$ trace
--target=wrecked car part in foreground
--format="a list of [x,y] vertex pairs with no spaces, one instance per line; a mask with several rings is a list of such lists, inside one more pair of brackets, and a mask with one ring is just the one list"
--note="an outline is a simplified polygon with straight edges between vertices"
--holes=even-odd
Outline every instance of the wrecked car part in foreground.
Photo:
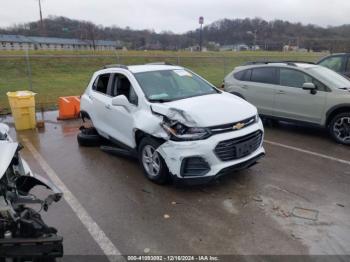
[[[255,164],[265,153],[263,146],[264,129],[255,107],[242,99],[218,89],[204,79],[184,67],[161,64],[149,64],[145,65],[130,66],[116,65],[108,66],[94,74],[85,92],[81,98],[81,115],[83,119],[90,119],[94,128],[100,136],[112,142],[116,147],[103,147],[103,151],[119,154],[137,156],[147,178],[154,182],[162,184],[170,180],[174,180],[192,184],[208,182],[228,172],[247,168]],[[80,144],[81,137],[85,134],[81,133],[77,136]]]
[[[62,197],[62,192],[52,183],[46,179],[33,173],[26,162],[21,158],[19,151],[23,148],[20,144],[12,140],[8,133],[10,129],[5,125],[0,123],[0,259],[6,257],[19,258],[36,258],[41,257],[53,259],[57,257],[63,257],[63,252],[62,237],[57,235],[57,230],[45,224],[40,215],[41,210],[47,211],[50,205],[54,202],[58,202]],[[32,193],[32,189],[41,185],[52,192],[44,200],[37,197]]]

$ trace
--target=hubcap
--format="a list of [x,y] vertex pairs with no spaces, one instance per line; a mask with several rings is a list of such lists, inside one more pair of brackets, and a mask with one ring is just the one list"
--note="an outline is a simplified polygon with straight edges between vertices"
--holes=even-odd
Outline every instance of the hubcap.
[[342,117],[335,122],[333,129],[334,133],[337,138],[343,142],[350,142],[350,117]]
[[149,176],[154,177],[158,175],[160,171],[160,158],[158,153],[151,145],[147,145],[143,148],[142,155],[142,162],[145,169]]

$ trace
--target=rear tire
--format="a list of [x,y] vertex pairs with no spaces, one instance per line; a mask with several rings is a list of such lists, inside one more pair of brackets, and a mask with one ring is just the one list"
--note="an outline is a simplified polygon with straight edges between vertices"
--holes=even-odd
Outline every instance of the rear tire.
[[138,148],[138,156],[140,164],[143,170],[146,177],[153,182],[159,184],[167,184],[170,180],[170,176],[168,168],[164,160],[160,154],[156,151],[158,147],[163,143],[155,139],[148,137],[142,139]]
[[329,132],[332,138],[338,143],[346,145],[350,145],[350,112],[345,112],[347,113],[341,113],[335,116],[331,121],[329,127]]
[[101,137],[96,130],[97,129],[90,127],[92,128],[82,128],[81,127],[80,132],[77,136],[77,139],[79,146],[90,147],[95,147],[100,146],[102,142],[102,138]]

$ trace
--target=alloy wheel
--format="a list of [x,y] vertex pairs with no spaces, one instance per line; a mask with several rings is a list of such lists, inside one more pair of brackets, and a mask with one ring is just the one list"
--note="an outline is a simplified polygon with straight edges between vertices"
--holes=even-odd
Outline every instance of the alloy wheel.
[[349,142],[350,140],[350,117],[341,117],[334,123],[333,130],[336,137],[338,139],[343,142]]
[[152,177],[158,176],[160,171],[161,165],[160,157],[158,152],[155,149],[155,148],[150,145],[147,145],[143,148],[142,153],[142,162],[145,169],[148,175]]

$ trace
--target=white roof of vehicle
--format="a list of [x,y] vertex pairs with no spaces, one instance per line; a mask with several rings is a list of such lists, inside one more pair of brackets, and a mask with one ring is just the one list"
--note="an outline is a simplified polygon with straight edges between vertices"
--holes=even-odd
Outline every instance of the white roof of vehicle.
[[144,65],[138,65],[128,66],[129,71],[130,71],[133,73],[137,73],[155,71],[166,70],[183,69],[183,68],[179,66],[169,65],[153,65],[148,64]]
[[143,65],[133,65],[125,67],[126,68],[115,66],[117,67],[111,67],[99,70],[95,73],[112,73],[117,72],[121,69],[130,71],[132,73],[138,73],[156,71],[169,70],[184,69],[184,68],[180,66],[168,65],[162,65],[147,64]]

